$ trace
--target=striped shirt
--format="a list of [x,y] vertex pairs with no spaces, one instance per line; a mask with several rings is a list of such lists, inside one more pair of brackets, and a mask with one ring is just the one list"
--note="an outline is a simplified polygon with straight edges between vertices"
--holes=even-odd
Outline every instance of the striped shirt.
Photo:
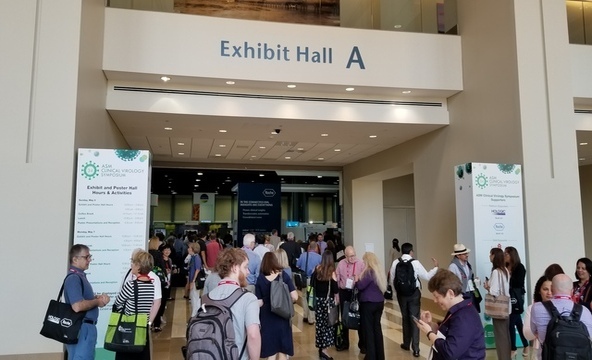
[[[123,308],[126,315],[139,314],[149,314],[154,300],[154,285],[152,282],[144,281],[129,281],[124,284],[115,301],[114,308],[121,309]],[[138,286],[138,310],[135,309],[134,286],[134,282],[137,282]]]

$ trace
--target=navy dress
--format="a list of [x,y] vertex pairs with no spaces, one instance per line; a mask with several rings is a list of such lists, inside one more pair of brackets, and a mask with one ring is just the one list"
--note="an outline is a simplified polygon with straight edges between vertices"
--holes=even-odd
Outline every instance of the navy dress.
[[[261,358],[265,358],[278,353],[283,353],[293,357],[294,351],[291,320],[283,318],[271,312],[270,301],[270,294],[271,282],[266,279],[264,274],[260,274],[255,285],[255,290],[257,298],[263,301],[263,305],[260,309],[260,329],[262,342],[261,343]],[[285,272],[281,272],[282,279],[288,286],[290,292],[296,290],[291,279]]]

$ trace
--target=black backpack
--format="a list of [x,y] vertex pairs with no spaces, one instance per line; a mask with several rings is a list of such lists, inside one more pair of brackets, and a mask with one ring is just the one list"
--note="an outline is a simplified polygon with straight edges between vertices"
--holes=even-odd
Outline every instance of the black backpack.
[[399,257],[399,261],[396,267],[395,274],[395,278],[393,281],[393,285],[396,292],[398,296],[410,296],[414,294],[417,287],[416,282],[415,271],[413,267],[412,262],[416,259],[411,259],[406,261]]
[[588,331],[585,325],[580,320],[583,309],[582,305],[575,303],[569,316],[561,315],[551,301],[545,301],[542,303],[552,317],[548,324],[545,339],[542,350],[542,360],[588,360],[592,359],[592,348]]

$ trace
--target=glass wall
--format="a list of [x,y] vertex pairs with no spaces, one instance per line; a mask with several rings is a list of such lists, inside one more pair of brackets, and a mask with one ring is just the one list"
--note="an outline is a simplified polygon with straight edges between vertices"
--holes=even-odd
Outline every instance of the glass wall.
[[229,18],[303,24],[394,31],[433,33],[456,33],[456,0],[107,0],[107,6],[119,8],[171,12]]
[[567,5],[568,26],[569,32],[569,42],[572,44],[592,44],[592,2],[588,1],[575,1],[570,0],[566,1]]

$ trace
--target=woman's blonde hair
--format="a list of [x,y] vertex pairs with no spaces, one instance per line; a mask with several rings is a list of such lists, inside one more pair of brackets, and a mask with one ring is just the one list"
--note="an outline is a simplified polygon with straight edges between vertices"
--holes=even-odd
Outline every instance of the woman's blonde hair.
[[132,260],[132,263],[139,266],[139,273],[142,274],[147,274],[153,269],[154,265],[154,263],[153,256],[147,252],[142,250],[142,251],[137,252],[134,256]]
[[193,243],[189,243],[189,247],[193,250],[194,254],[199,254],[201,250],[200,248],[200,244],[196,242],[191,242]]
[[385,292],[387,288],[387,282],[385,274],[380,265],[377,256],[372,252],[366,252],[363,256],[363,260],[365,264],[365,268],[360,275],[360,280],[366,276],[373,276],[376,283],[381,291]]
[[158,237],[154,236],[152,236],[149,240],[148,249],[151,250],[158,250],[160,245],[160,240]]
[[289,264],[287,254],[285,250],[281,248],[278,248],[274,253],[281,267],[285,269],[289,267],[290,267]]

